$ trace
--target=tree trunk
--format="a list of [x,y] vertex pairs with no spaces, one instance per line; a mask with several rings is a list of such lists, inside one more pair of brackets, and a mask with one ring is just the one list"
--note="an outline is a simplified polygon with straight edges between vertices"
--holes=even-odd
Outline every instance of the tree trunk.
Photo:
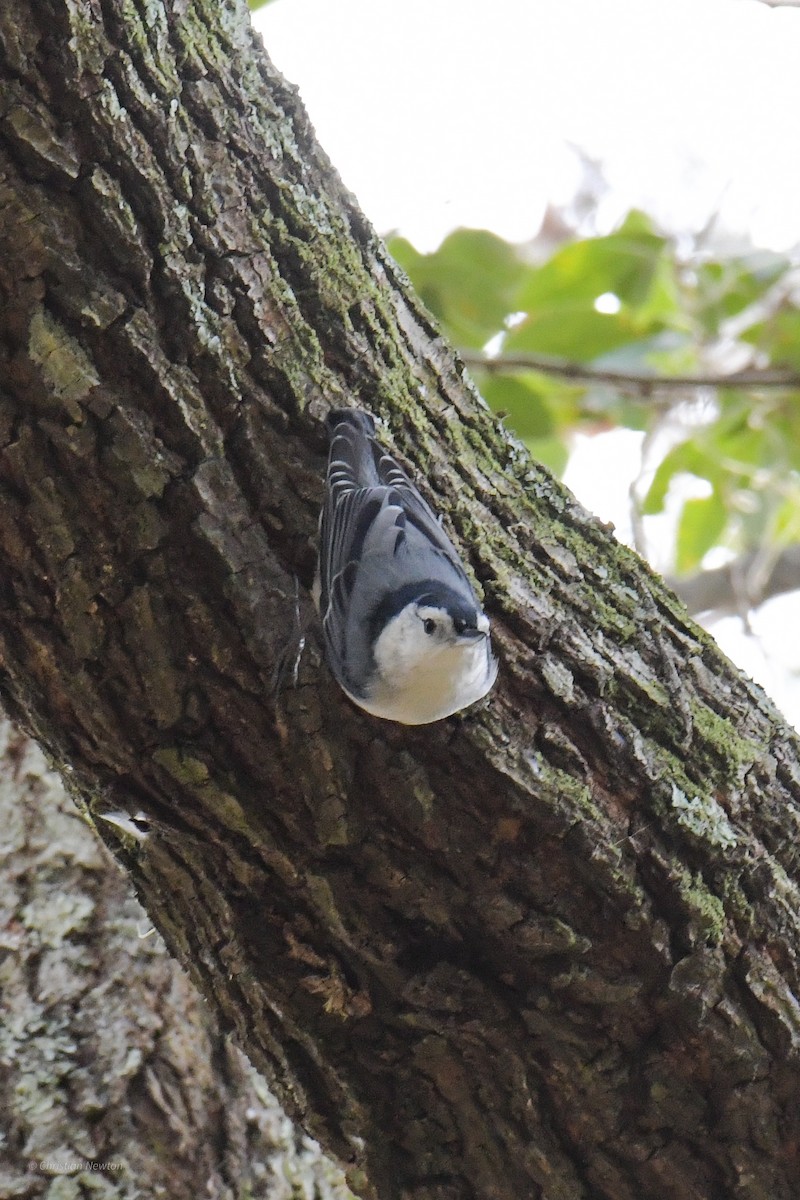
[[350,1194],[310,1143],[295,1144],[290,1124],[242,1054],[215,1030],[209,1013],[132,896],[125,877],[80,816],[34,744],[0,720],[0,837],[4,866],[0,879],[1,943],[0,1111],[3,1139],[0,1157],[0,1196],[67,1200],[91,1194],[111,1198],[166,1197],[170,1200],[235,1200],[244,1195],[261,1200],[295,1200],[299,1196],[344,1200]]
[[[477,401],[458,364],[319,151],[295,94],[266,61],[239,3],[24,0],[0,13],[2,68],[0,532],[5,573],[0,622],[3,691],[9,708],[45,746],[131,876],[152,920],[295,1117],[348,1165],[351,1185],[364,1196],[409,1200],[660,1200],[698,1196],[791,1200],[800,1171],[797,841],[800,789],[797,742],[761,692],[734,670],[660,581],[527,457]],[[320,417],[349,398],[373,410],[449,522],[483,589],[501,661],[500,681],[488,700],[461,718],[410,730],[353,710],[322,665],[308,598],[325,450]]]

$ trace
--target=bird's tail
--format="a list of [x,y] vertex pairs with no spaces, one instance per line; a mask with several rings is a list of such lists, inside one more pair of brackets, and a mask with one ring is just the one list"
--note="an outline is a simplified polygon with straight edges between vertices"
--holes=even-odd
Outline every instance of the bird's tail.
[[330,439],[330,449],[328,471],[329,484],[333,487],[342,486],[346,488],[372,486],[380,482],[377,467],[377,462],[381,452],[375,440],[375,422],[370,414],[360,409],[337,409],[331,411],[325,421]]

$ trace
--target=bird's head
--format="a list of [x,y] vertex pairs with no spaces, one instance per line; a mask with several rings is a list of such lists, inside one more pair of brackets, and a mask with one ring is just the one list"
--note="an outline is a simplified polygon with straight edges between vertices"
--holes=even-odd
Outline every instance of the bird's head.
[[415,639],[421,643],[444,644],[449,646],[472,645],[489,634],[489,619],[475,604],[456,596],[431,596],[426,594],[409,605],[410,624],[414,628],[414,618],[418,626],[417,633],[423,634]]
[[385,599],[373,622],[373,645],[376,664],[384,679],[402,679],[408,672],[420,669],[435,669],[435,663],[445,655],[455,663],[461,652],[468,654],[475,651],[489,635],[489,619],[481,610],[473,596],[438,581],[427,580],[405,586]]

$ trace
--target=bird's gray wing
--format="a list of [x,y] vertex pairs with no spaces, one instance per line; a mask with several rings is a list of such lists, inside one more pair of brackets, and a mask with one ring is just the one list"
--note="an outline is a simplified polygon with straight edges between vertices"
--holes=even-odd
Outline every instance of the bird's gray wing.
[[354,489],[329,498],[323,510],[320,537],[320,609],[331,665],[337,677],[352,693],[359,693],[357,681],[370,666],[369,622],[371,609],[396,582],[395,553],[404,536],[405,513],[391,489],[379,486]]
[[[434,550],[445,557],[460,577],[467,580],[459,555],[435,514],[399,465],[388,453],[381,451],[376,466],[381,483],[390,488],[395,492],[408,523],[427,541]],[[404,526],[404,536],[408,531]]]

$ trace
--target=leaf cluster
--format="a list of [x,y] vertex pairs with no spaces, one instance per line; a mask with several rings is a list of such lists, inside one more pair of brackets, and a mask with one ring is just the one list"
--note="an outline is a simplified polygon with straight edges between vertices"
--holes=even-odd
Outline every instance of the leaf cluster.
[[486,400],[542,462],[561,473],[575,432],[596,433],[615,428],[639,430],[644,436],[637,522],[669,509],[675,519],[673,570],[694,573],[714,549],[729,557],[766,547],[771,554],[800,540],[800,318],[796,269],[788,257],[754,250],[728,255],[700,252],[687,256],[641,212],[633,211],[615,233],[562,243],[545,261],[533,261],[536,247],[517,247],[484,230],[458,229],[433,253],[421,254],[403,237],[390,240],[390,249],[450,338],[460,347]]

